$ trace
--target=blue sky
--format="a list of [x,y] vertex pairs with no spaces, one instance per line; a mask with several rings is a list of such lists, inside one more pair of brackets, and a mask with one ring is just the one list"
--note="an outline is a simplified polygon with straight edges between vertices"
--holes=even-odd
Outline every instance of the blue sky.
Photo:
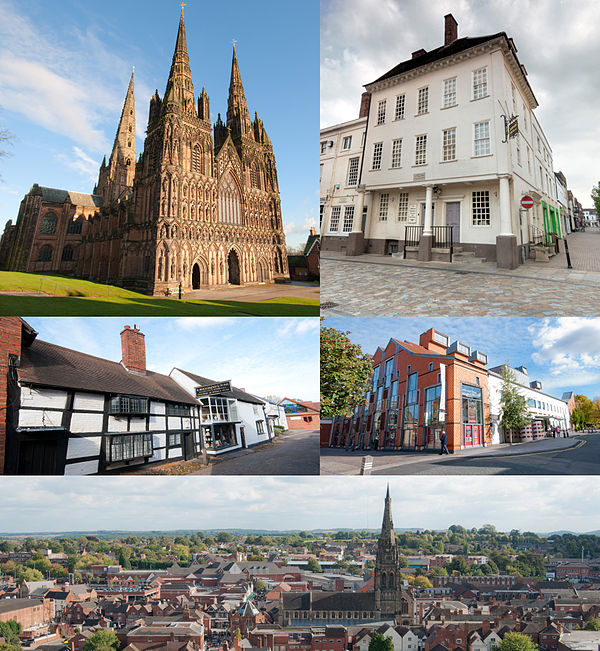
[[[597,529],[597,505],[600,499],[600,484],[583,477],[536,477],[463,477],[458,481],[451,481],[446,477],[256,477],[103,477],[42,478],[38,477],[5,477],[2,482],[3,494],[0,503],[0,532],[14,532],[116,529],[132,530],[234,528],[295,529],[380,528],[386,485],[389,480],[395,527],[446,528],[454,523],[477,528],[488,522],[505,531],[512,529],[548,532],[566,529],[581,532]],[[516,494],[527,499],[515,499]]]
[[[141,0],[89,2],[78,0],[29,0],[24,4],[13,0],[0,0],[0,124],[15,135],[13,144],[6,148],[12,156],[0,159],[0,230],[8,219],[15,221],[20,201],[34,182],[48,186],[91,193],[103,156],[110,154],[131,71],[135,65],[137,152],[141,153],[150,97],[156,88],[163,96],[173,54],[180,12],[179,3],[174,0]],[[284,222],[290,245],[305,241],[311,225],[315,225],[318,185],[315,146],[319,105],[319,2],[315,0],[297,3],[262,0],[258,3],[234,0],[226,5],[189,0],[185,9],[187,41],[195,93],[199,94],[204,85],[211,100],[211,122],[226,114],[233,39],[237,40],[237,54],[251,117],[257,111],[273,143],[277,161]]]
[[261,396],[270,395],[311,400],[319,400],[318,330],[319,318],[273,318],[251,319],[219,317],[147,318],[70,318],[64,317],[42,318],[27,317],[26,321],[38,332],[39,339],[118,362],[122,359],[120,333],[124,325],[137,325],[145,335],[147,369],[168,374],[174,366],[217,381],[231,380],[234,385]]
[[391,337],[418,343],[420,334],[432,327],[449,336],[451,341],[459,340],[488,355],[490,368],[507,362],[514,367],[526,365],[531,380],[541,380],[544,391],[558,397],[565,391],[572,391],[586,395],[592,399],[600,396],[600,318],[567,318],[483,317],[411,318],[368,318],[325,318],[325,325],[351,332],[350,339],[361,346],[364,352],[373,354],[379,346],[385,347]]

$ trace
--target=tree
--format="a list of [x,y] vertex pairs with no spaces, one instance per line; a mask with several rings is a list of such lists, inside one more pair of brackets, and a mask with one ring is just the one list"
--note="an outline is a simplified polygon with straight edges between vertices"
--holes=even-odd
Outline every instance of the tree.
[[22,631],[22,625],[14,620],[9,620],[5,622],[0,622],[0,638],[4,638],[5,643],[10,646],[19,648],[20,644],[19,635]]
[[394,646],[392,638],[385,637],[382,633],[374,632],[368,647],[368,651],[394,651]]
[[120,644],[116,635],[113,631],[101,630],[92,634],[83,646],[83,651],[110,651],[114,650],[116,651],[120,648]]
[[598,214],[600,214],[600,182],[598,182],[598,184],[592,188],[591,195],[592,201],[593,199],[594,206]]
[[537,651],[538,648],[527,635],[515,632],[509,632],[511,633],[506,633],[501,643],[496,647],[498,651]]
[[500,403],[502,414],[500,423],[504,430],[510,432],[510,444],[512,444],[512,430],[521,428],[530,422],[526,398],[520,393],[516,384],[515,374],[507,364],[502,367],[502,378],[501,399]]
[[413,584],[416,587],[427,588],[431,588],[432,584],[430,580],[425,576],[421,575],[415,577]]
[[307,564],[307,570],[317,573],[323,572],[323,571],[319,563],[316,559],[311,557],[308,561]]
[[587,622],[583,630],[600,631],[600,619],[598,618],[592,618],[587,621]]
[[373,373],[373,369],[370,356],[362,352],[360,346],[352,343],[348,337],[349,331],[344,332],[333,328],[326,327],[322,325],[320,331],[320,371],[321,393],[321,417],[346,416],[351,416],[354,408],[364,402],[364,396],[368,388],[368,383]]
[[266,585],[264,581],[260,579],[257,579],[254,584],[254,588],[257,593],[261,593],[266,591]]

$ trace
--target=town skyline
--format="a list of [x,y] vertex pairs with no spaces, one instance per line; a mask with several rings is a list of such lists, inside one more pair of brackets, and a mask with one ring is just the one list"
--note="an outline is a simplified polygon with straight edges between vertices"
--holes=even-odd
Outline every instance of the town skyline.
[[[67,483],[61,478],[8,477],[0,509],[1,536],[8,532],[79,531],[81,522],[95,522],[94,530],[155,531],[157,521],[162,524],[161,531],[218,529],[285,530],[377,530],[381,525],[386,487],[389,482],[395,528],[441,530],[455,524],[470,528],[491,524],[501,531],[519,530],[552,533],[563,531],[582,533],[594,531],[600,488],[583,476],[562,477],[558,487],[554,477],[514,477],[508,483],[504,477],[472,477],[450,484],[445,477],[429,477],[426,485],[419,486],[418,498],[414,498],[414,478],[371,478],[367,481],[340,477],[320,477],[317,481],[304,477],[264,477],[258,482],[247,477],[213,477],[207,478],[169,477],[71,477]],[[514,500],[514,494],[524,495],[524,499]],[[357,497],[357,480],[361,491]]]

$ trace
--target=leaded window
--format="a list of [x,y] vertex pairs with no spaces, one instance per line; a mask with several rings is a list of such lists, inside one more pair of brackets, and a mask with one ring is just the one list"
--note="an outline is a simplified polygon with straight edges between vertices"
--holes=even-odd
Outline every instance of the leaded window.
[[42,246],[39,250],[38,255],[38,261],[45,262],[51,260],[52,256],[52,246],[47,244]]
[[128,435],[116,435],[110,437],[109,446],[109,463],[120,461],[125,461],[143,457],[150,457],[153,453],[152,435],[148,432]]
[[149,410],[149,399],[144,397],[119,395],[112,398],[110,408],[112,414],[147,414]]

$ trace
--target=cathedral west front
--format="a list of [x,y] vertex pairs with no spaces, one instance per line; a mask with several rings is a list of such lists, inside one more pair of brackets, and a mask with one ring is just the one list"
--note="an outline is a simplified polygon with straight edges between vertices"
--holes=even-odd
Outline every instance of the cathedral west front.
[[164,97],[156,91],[151,100],[143,153],[136,160],[134,88],[134,74],[130,80],[110,159],[102,162],[92,195],[34,185],[22,201],[16,224],[8,223],[0,244],[0,268],[16,271],[58,273],[118,285],[157,295],[209,287],[275,282],[289,279],[275,158],[272,144],[258,115],[250,118],[234,45],[226,120],[219,114],[213,126],[210,115],[210,99],[204,88],[196,101],[188,56],[183,8],[173,58]]

